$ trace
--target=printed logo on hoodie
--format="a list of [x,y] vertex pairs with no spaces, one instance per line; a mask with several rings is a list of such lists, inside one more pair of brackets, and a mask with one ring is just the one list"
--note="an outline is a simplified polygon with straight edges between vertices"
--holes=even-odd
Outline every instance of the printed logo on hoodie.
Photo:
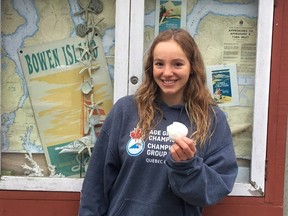
[[129,155],[132,156],[137,156],[141,154],[144,151],[145,147],[145,143],[142,139],[141,129],[137,128],[134,128],[134,130],[130,132],[130,136],[131,138],[128,142],[126,146],[126,150]]

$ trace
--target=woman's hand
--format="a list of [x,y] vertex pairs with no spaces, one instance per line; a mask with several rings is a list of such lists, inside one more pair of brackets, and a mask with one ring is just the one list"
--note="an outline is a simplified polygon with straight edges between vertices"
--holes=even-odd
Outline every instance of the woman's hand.
[[181,137],[183,138],[177,138],[172,146],[170,150],[171,155],[173,159],[174,160],[178,162],[188,160],[194,157],[194,156],[196,152],[196,148],[193,140],[189,138],[185,137]]

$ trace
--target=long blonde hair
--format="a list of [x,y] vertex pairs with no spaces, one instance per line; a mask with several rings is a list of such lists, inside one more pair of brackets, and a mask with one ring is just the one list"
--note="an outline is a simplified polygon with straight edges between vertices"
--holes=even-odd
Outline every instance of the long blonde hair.
[[211,105],[216,105],[215,101],[212,98],[206,86],[206,80],[205,69],[202,57],[198,47],[191,35],[186,30],[180,29],[171,29],[160,33],[154,40],[149,49],[146,55],[144,70],[145,77],[143,82],[136,92],[135,97],[138,108],[139,119],[138,126],[142,130],[142,134],[146,137],[155,124],[159,121],[163,114],[155,102],[156,99],[159,93],[159,88],[153,77],[153,61],[154,57],[153,54],[155,46],[160,42],[167,41],[172,39],[178,43],[186,55],[190,63],[191,69],[191,74],[185,88],[183,97],[187,113],[188,116],[192,125],[194,125],[195,131],[189,136],[202,146],[206,139],[211,134],[210,127],[212,114],[213,112]]

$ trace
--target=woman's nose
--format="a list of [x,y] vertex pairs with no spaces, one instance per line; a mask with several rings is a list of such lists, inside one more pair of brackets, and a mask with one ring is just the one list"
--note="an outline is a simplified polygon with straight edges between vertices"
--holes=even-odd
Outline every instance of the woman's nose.
[[174,75],[173,74],[173,70],[171,66],[165,66],[163,73],[163,75],[168,76]]

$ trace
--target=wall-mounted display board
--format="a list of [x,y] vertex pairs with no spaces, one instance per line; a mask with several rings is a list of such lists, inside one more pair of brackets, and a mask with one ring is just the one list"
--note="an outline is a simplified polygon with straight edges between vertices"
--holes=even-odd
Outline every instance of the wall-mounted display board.
[[[227,116],[231,128],[239,166],[239,172],[234,189],[231,195],[250,196],[265,196],[265,169],[269,89],[273,10],[273,1],[254,0],[216,1],[204,0],[196,1],[184,0],[180,1],[174,0],[143,0],[136,2],[131,0],[131,16],[130,37],[129,74],[126,80],[137,77],[140,81],[136,84],[131,82],[129,86],[121,91],[133,94],[141,82],[142,74],[143,56],[157,33],[168,26],[172,28],[181,27],[189,31],[194,38],[202,53],[206,65],[207,83],[215,100]],[[164,7],[166,11],[170,11],[164,19],[161,11]],[[222,93],[221,99],[217,93],[216,89],[221,89]],[[118,99],[118,93],[113,96]],[[183,18],[185,23],[183,26]],[[143,26],[142,30],[139,26]]]
[[[217,86],[213,84],[217,75],[227,75],[231,81],[230,90],[222,89],[222,98],[215,94],[215,99],[226,114],[233,133],[233,138],[239,166],[239,174],[232,195],[249,196],[263,196],[265,192],[265,168],[270,67],[273,10],[273,1],[258,0],[181,0],[148,0],[94,1],[103,3],[87,5],[86,1],[66,0],[61,2],[54,0],[48,2],[38,1],[29,1],[17,2],[6,0],[2,2],[1,39],[1,154],[1,172],[0,189],[11,190],[80,191],[86,167],[85,160],[89,155],[91,147],[87,144],[93,123],[102,123],[113,102],[125,95],[134,93],[142,79],[143,56],[156,34],[166,28],[179,27],[187,29],[195,39],[203,55],[207,70],[207,76],[212,94],[216,93],[215,89],[223,87],[224,79],[217,82]],[[98,80],[99,70],[105,74],[105,89],[92,80]],[[175,14],[168,13],[163,17],[163,7]],[[104,57],[105,65],[100,65],[100,56]],[[78,127],[72,129],[78,132],[68,134],[73,125]],[[96,32],[98,38],[92,42],[92,36]],[[68,78],[62,77],[65,73],[74,75]],[[52,79],[55,74],[60,79]],[[67,169],[73,170],[72,174]]]

